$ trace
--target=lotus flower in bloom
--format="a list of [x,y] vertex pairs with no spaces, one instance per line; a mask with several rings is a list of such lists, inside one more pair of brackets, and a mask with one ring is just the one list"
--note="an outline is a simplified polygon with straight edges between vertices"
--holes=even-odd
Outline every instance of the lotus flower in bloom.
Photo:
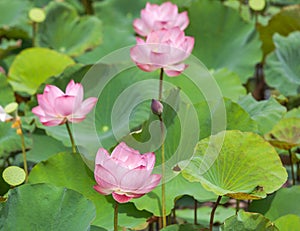
[[155,163],[155,153],[146,153],[142,155],[138,151],[131,148],[122,142],[114,150],[111,155],[104,149],[100,148],[97,153],[94,174],[97,185],[93,186],[95,190],[104,195],[112,194],[113,198],[118,202],[123,203],[127,202],[133,198],[138,198],[154,189],[158,184],[162,176],[158,174],[151,174]]
[[182,63],[191,53],[194,46],[194,37],[185,36],[184,32],[179,28],[177,27],[169,30],[164,29],[157,31],[151,32],[147,37],[146,41],[140,38],[137,38],[137,43],[130,51],[131,58],[135,62],[138,67],[144,71],[150,72],[158,69],[163,68],[165,72],[168,76],[176,76],[180,74],[187,66],[186,64]]
[[13,117],[6,113],[2,106],[0,106],[0,121],[3,122],[7,121],[13,118]]
[[134,28],[137,34],[144,36],[149,36],[150,32],[159,30],[164,29],[170,29],[175,27],[179,27],[182,31],[187,27],[189,23],[189,19],[187,13],[188,12],[178,13],[178,7],[170,2],[166,2],[161,5],[152,4],[148,3],[146,4],[146,8],[141,11],[141,19],[135,19],[133,23]]
[[83,86],[79,83],[75,83],[72,79],[66,87],[66,93],[65,93],[55,86],[51,85],[46,85],[43,94],[38,94],[37,97],[38,103],[39,105],[33,108],[32,111],[36,116],[38,116],[42,124],[46,126],[54,126],[63,124],[68,121],[72,123],[77,123],[83,121],[88,113],[90,112],[97,102],[97,98],[91,97],[83,101],[83,97],[84,93]]

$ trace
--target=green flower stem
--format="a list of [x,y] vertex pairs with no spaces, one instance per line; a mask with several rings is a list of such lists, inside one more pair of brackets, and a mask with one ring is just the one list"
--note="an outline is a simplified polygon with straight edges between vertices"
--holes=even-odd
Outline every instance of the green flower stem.
[[26,153],[26,149],[24,135],[22,131],[21,123],[20,121],[19,129],[19,133],[21,134],[19,134],[21,138],[22,153],[24,166],[25,176],[25,183],[29,182],[28,181],[28,169],[27,162]]
[[118,231],[118,203],[119,202],[115,201],[114,212],[114,231]]
[[194,200],[194,224],[197,225],[197,214],[198,202],[195,198]]
[[38,24],[36,22],[32,21],[32,47],[35,47],[36,45],[36,37]]
[[295,185],[295,176],[293,162],[292,153],[291,149],[288,150],[289,154],[291,167],[292,179],[292,184]]
[[71,131],[70,126],[68,122],[69,121],[66,121],[66,125],[67,129],[70,139],[72,146],[72,152],[75,153],[76,153],[76,148],[73,136]]
[[[162,174],[162,183],[161,187],[162,191],[162,222],[163,228],[167,226],[166,217],[166,208],[165,189],[165,162],[164,143],[164,128],[162,116],[160,114],[159,118],[160,122],[161,134],[161,156]],[[159,99],[157,100],[161,101],[162,100],[163,82],[163,76],[164,72],[162,67],[160,71],[159,88]]]
[[212,210],[210,218],[210,225],[209,230],[211,231],[213,230],[214,216],[216,210],[221,200],[222,196],[219,196]]
[[240,208],[240,200],[236,199],[236,214],[235,212],[236,216]]

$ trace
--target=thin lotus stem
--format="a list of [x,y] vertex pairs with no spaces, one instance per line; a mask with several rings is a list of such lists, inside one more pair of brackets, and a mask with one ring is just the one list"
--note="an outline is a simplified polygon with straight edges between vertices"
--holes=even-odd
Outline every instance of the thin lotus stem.
[[240,200],[237,199],[236,202],[236,216],[240,208]]
[[114,231],[118,231],[118,203],[119,202],[115,201],[114,212]]
[[28,170],[26,154],[26,150],[24,134],[23,134],[21,121],[17,114],[16,115],[15,120],[13,124],[12,123],[12,128],[16,128],[16,132],[19,136],[20,134],[21,142],[22,154],[23,158],[23,162],[25,174],[25,183],[27,183],[28,179]]
[[66,121],[66,125],[67,129],[70,139],[72,146],[72,152],[75,153],[76,153],[76,148],[73,136],[71,131],[70,126],[68,122],[69,121]]
[[83,4],[85,9],[85,13],[89,15],[93,15],[94,13],[93,4],[92,6],[92,1],[90,0],[81,0],[82,4]]
[[25,140],[24,135],[22,131],[21,120],[19,123],[19,127],[17,131],[19,134],[21,138],[22,154],[23,158],[23,162],[25,174],[25,183],[29,182],[28,181],[28,168],[27,164],[26,151]]
[[33,21],[32,24],[32,47],[35,47],[36,45],[36,37],[38,24],[37,23]]
[[300,162],[297,162],[297,177],[296,178],[298,182],[300,179]]
[[[161,134],[161,151],[162,177],[162,186],[161,184],[162,192],[162,222],[163,228],[167,226],[166,217],[166,209],[165,190],[165,162],[164,143],[164,128],[162,116],[160,114],[159,118],[160,122]],[[164,71],[162,67],[160,70],[159,89],[159,101],[163,100],[162,99],[163,83],[163,79]]]
[[210,218],[210,226],[209,230],[211,231],[213,230],[214,216],[216,210],[222,197],[223,196],[219,196],[212,210]]
[[194,224],[197,225],[197,214],[198,202],[195,198],[194,200]]
[[291,167],[292,179],[292,184],[295,185],[295,176],[293,162],[291,149],[288,150],[289,154]]

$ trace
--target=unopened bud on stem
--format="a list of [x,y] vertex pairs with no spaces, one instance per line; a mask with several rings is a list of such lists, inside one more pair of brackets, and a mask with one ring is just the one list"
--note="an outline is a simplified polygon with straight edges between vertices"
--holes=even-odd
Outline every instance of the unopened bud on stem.
[[153,113],[154,114],[160,116],[162,115],[163,110],[163,106],[161,102],[157,100],[153,99],[152,100],[151,109]]

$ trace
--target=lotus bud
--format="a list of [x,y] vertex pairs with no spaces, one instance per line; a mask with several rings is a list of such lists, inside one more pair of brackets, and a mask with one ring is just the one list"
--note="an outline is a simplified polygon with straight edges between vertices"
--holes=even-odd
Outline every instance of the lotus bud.
[[161,115],[163,111],[163,106],[161,102],[157,100],[153,99],[152,98],[151,109],[153,113],[154,114],[160,116],[161,116]]

